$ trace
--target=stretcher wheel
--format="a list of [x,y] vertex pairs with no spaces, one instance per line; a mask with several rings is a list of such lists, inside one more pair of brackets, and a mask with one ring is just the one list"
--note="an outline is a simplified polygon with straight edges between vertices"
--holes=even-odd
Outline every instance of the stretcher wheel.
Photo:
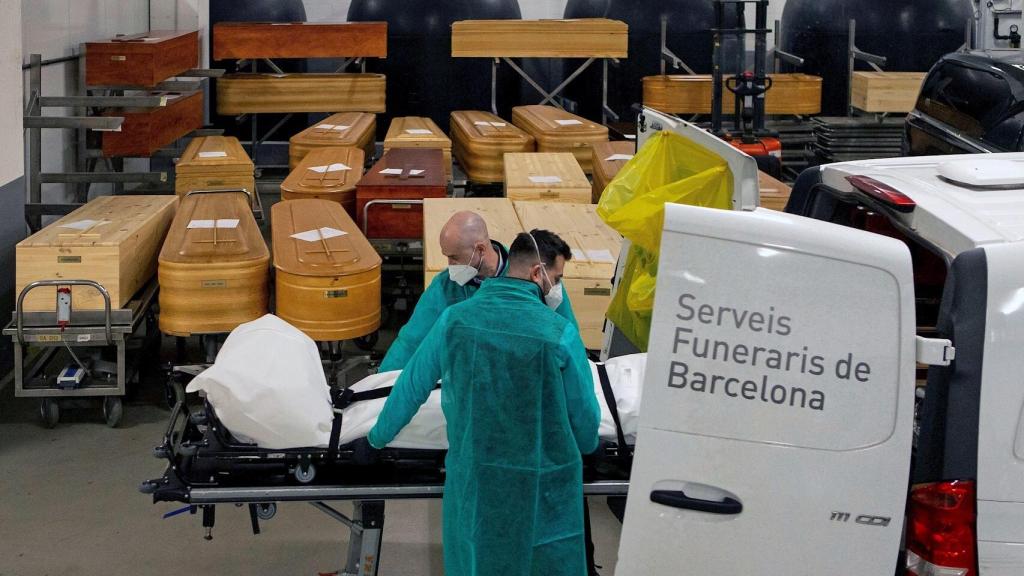
[[372,351],[375,347],[379,340],[379,332],[375,332],[371,334],[363,337],[356,338],[355,341],[356,346],[362,350],[367,351]]
[[105,421],[108,427],[115,428],[121,424],[124,413],[123,403],[121,397],[107,396],[103,402],[103,413]]
[[60,408],[58,403],[56,400],[49,398],[45,398],[40,403],[40,414],[41,420],[44,426],[49,429],[53,428],[58,424],[60,417]]
[[256,514],[259,519],[264,520],[270,520],[276,515],[277,509],[276,503],[261,503],[256,505]]
[[179,403],[185,402],[186,396],[184,385],[175,377],[171,375],[165,388],[165,399],[169,408],[172,409]]
[[314,464],[307,464],[305,470],[301,464],[295,468],[294,475],[296,479],[299,483],[306,484],[312,482],[316,474],[316,470]]

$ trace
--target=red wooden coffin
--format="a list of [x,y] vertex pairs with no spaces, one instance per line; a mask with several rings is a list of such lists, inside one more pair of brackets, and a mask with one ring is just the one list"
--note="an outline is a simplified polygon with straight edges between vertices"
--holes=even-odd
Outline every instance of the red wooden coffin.
[[365,174],[357,185],[356,202],[357,220],[361,228],[365,225],[367,238],[398,238],[423,239],[423,218],[422,205],[411,205],[398,203],[390,204],[386,202],[367,206],[372,200],[421,200],[425,198],[439,198],[447,196],[447,179],[443,161],[443,152],[439,149],[396,148],[389,151]]

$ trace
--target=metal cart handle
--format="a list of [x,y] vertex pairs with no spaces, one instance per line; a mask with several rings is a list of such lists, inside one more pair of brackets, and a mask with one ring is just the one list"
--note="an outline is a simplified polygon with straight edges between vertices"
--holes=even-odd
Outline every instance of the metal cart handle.
[[389,204],[392,205],[418,205],[422,206],[425,202],[421,199],[394,199],[390,200],[386,199],[375,199],[367,202],[363,208],[363,235],[367,234],[369,220],[368,217],[369,208],[373,205]]
[[19,344],[24,344],[23,328],[24,322],[24,314],[23,305],[28,293],[37,288],[44,287],[77,286],[88,286],[93,288],[101,294],[104,300],[104,311],[106,342],[113,342],[111,326],[111,300],[108,292],[100,283],[90,280],[42,280],[33,282],[24,287],[19,294],[16,305],[16,322],[17,336]]

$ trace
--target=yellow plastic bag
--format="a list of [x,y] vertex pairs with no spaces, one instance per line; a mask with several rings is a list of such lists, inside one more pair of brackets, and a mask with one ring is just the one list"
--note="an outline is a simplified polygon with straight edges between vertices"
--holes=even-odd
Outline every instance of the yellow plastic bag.
[[607,224],[632,242],[627,258],[624,273],[606,315],[627,338],[642,351],[647,350],[653,307],[665,202],[725,209],[731,209],[733,178],[725,160],[682,136],[668,131],[662,131],[652,137],[646,144],[606,187],[596,211]]

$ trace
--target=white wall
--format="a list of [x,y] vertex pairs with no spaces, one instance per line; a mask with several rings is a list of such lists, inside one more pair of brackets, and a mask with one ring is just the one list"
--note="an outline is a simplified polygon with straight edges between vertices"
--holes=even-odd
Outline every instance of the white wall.
[[21,76],[22,53],[20,24],[21,20],[21,7],[19,2],[9,0],[0,3],[0,72],[5,81],[0,82],[0,150],[5,151],[0,156],[0,185],[4,185],[23,175],[24,165],[22,150],[23,146],[22,129],[22,94],[18,80]]

